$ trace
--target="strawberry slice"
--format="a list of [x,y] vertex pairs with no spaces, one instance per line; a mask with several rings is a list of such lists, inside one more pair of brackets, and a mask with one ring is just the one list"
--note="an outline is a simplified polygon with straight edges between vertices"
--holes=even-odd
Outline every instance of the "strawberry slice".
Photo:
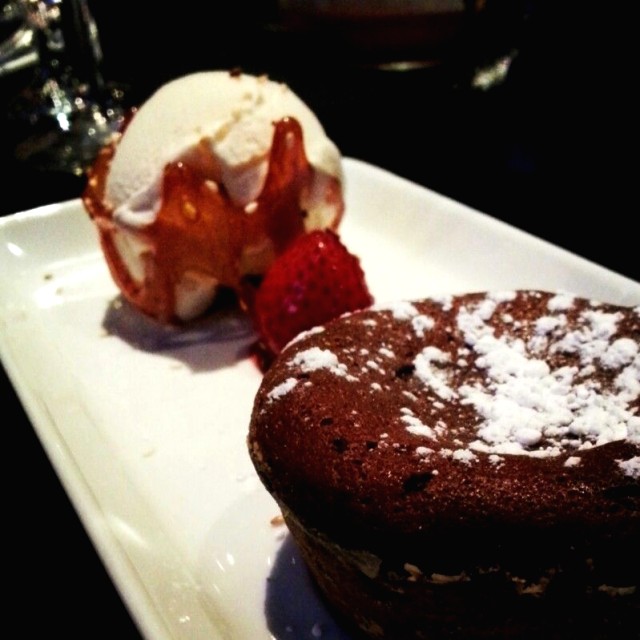
[[316,230],[299,237],[278,257],[268,270],[255,295],[252,311],[257,332],[264,348],[272,355],[277,355],[288,342],[301,332],[328,321],[345,313],[366,307],[373,303],[359,259],[348,251],[336,233],[330,230]]

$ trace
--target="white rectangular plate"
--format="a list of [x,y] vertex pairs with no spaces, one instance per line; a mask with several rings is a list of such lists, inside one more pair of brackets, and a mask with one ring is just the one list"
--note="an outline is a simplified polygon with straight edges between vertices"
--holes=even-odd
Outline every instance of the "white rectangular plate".
[[[0,219],[0,352],[3,363],[38,434],[86,528],[143,634],[150,639],[176,638],[253,640],[272,637],[313,637],[321,632],[323,640],[346,637],[317,601],[285,529],[270,521],[279,512],[257,479],[246,450],[245,440],[253,400],[262,376],[247,351],[253,339],[245,319],[231,315],[212,318],[187,331],[161,329],[122,304],[102,258],[95,231],[79,201],[68,201]],[[347,209],[340,235],[351,251],[359,255],[376,301],[476,290],[527,288],[561,290],[620,304],[640,305],[640,285],[446,198],[362,162],[346,158]]]

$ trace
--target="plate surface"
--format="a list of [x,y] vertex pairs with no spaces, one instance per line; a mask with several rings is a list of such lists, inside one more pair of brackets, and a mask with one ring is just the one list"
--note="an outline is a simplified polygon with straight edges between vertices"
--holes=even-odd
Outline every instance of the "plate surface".
[[[253,400],[262,376],[249,354],[253,336],[245,318],[230,314],[210,318],[185,331],[167,330],[142,318],[122,302],[103,261],[95,231],[79,201],[69,201],[0,219],[0,356],[27,413],[99,553],[145,637],[199,640],[321,637],[325,640],[346,638],[316,596],[285,528],[272,520],[279,512],[257,479],[246,450],[245,439]],[[526,288],[561,290],[619,304],[640,305],[640,284],[598,266],[453,201],[363,162],[346,158],[347,210],[340,235],[351,251],[359,255],[376,302],[474,290]]]

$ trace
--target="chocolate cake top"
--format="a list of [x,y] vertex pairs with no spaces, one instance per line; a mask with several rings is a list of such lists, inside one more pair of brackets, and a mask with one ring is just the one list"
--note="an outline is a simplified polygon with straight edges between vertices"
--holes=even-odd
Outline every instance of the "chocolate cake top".
[[540,290],[475,293],[392,304],[350,314],[299,336],[288,346],[266,374],[255,401],[249,436],[250,455],[269,491],[308,525],[338,531],[347,523],[354,535],[423,535],[456,527],[483,528],[489,523],[524,527],[577,529],[592,525],[621,527],[638,537],[640,522],[640,308],[622,307]]

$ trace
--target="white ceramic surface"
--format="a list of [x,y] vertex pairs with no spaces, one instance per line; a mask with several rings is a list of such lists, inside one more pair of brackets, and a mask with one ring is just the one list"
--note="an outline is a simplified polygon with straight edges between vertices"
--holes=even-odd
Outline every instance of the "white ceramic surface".
[[[77,200],[0,218],[0,356],[39,437],[113,579],[146,638],[258,640],[262,638],[345,638],[315,595],[285,528],[271,523],[278,510],[257,479],[246,450],[245,439],[254,395],[262,377],[247,351],[253,337],[244,317],[217,316],[184,331],[161,329],[123,305],[98,248],[96,232]],[[434,293],[525,287],[562,290],[622,304],[640,305],[640,285],[457,203],[360,161],[346,158],[347,210],[341,233],[345,244],[360,257],[376,301],[421,297]]]

